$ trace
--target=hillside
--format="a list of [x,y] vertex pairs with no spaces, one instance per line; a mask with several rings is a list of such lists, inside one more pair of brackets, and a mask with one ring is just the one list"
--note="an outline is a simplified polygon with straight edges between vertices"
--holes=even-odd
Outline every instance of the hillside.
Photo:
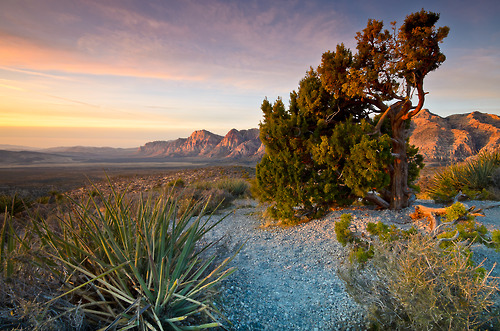
[[240,130],[232,129],[224,137],[205,130],[194,131],[190,137],[167,141],[156,141],[147,143],[139,148],[137,154],[142,157],[162,157],[166,158],[195,157],[219,159],[227,158],[232,159],[258,159],[263,155],[264,149],[259,137],[259,129]]
[[496,115],[477,112],[453,115],[444,118],[432,113],[427,110],[423,110],[412,119],[410,131],[410,143],[418,147],[426,162],[454,162],[461,161],[484,150],[491,150],[500,146],[500,117]]
[[61,164],[72,163],[76,161],[74,157],[55,154],[37,152],[27,151],[14,151],[0,150],[0,166],[30,165],[42,164]]

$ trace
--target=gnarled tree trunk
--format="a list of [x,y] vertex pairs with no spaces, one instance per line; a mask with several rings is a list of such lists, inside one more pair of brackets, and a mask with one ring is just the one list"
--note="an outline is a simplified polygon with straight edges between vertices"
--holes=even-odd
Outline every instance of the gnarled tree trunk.
[[[392,146],[394,158],[393,168],[391,172],[391,200],[389,201],[390,209],[397,210],[408,207],[410,203],[410,198],[412,193],[408,185],[408,168],[407,147],[406,142],[407,138],[407,131],[405,127],[405,122],[399,114],[401,114],[401,108],[399,107],[393,107],[389,116],[391,121],[392,133]],[[405,107],[406,103],[400,107]]]

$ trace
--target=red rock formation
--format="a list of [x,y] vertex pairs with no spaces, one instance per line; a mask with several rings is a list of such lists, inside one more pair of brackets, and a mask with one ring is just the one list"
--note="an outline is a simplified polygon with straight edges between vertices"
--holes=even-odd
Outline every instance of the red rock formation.
[[412,119],[410,131],[411,132],[410,143],[419,147],[419,153],[423,155],[426,162],[454,162],[463,160],[484,150],[498,148],[500,145],[500,116],[475,112],[467,114],[461,114],[453,115],[443,118],[424,109]]

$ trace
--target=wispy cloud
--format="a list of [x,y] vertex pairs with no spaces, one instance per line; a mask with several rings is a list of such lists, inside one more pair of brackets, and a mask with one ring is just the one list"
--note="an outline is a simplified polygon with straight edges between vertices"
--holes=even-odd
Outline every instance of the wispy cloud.
[[[75,9],[63,1],[48,8],[37,8],[45,12],[31,15],[31,27],[41,32],[30,38],[21,37],[22,33],[8,34],[5,28],[0,43],[2,51],[1,65],[13,68],[29,65],[25,70],[40,71],[54,71],[103,75],[135,76],[167,80],[200,81],[232,85],[237,87],[258,89],[270,82],[275,85],[296,78],[296,72],[303,74],[309,65],[316,65],[322,52],[327,47],[333,48],[348,25],[347,21],[327,6],[323,11],[312,10],[298,2],[283,2],[270,4],[266,1],[245,3],[216,1],[204,2],[195,1],[171,2],[166,6],[161,2],[147,2],[142,6],[125,5],[121,2],[84,1]],[[55,29],[43,28],[47,24],[55,24],[66,30],[63,37],[41,35],[44,30],[49,33]],[[84,18],[77,16],[76,9],[86,12],[87,26],[81,22]],[[61,17],[56,22],[47,22],[47,17]],[[282,10],[291,6],[302,10]],[[78,24],[63,24],[66,22],[78,22]]]

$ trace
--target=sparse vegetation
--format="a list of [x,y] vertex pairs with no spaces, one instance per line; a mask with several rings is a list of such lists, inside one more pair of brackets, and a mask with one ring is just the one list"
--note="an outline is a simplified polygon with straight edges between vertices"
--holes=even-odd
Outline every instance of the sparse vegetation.
[[498,281],[490,277],[488,272],[480,265],[475,265],[471,258],[470,245],[477,242],[499,249],[500,231],[496,230],[490,235],[485,227],[477,225],[474,218],[462,204],[457,203],[447,208],[445,217],[447,221],[439,230],[438,234],[422,234],[413,228],[407,231],[403,231],[393,226],[389,227],[381,222],[367,224],[368,237],[350,231],[347,217],[336,223],[336,232],[340,242],[350,242],[349,259],[345,261],[338,271],[339,276],[345,281],[349,292],[356,301],[366,308],[372,329],[440,329],[474,329],[484,326],[488,329],[500,326],[499,307],[495,304],[500,298]]
[[427,191],[428,195],[433,199],[440,202],[450,202],[460,192],[471,199],[486,199],[484,200],[493,199],[500,200],[500,174],[500,149],[484,152],[470,160],[460,164],[452,165],[437,173],[432,180]]
[[[33,216],[26,228],[20,230],[26,237],[20,238],[12,226],[11,217],[7,212],[0,234],[0,267],[2,282],[9,281],[24,287],[35,286],[39,277],[45,277],[46,284],[55,284],[52,288],[43,287],[50,293],[40,292],[35,288],[31,288],[31,295],[10,292],[2,285],[0,309],[2,316],[11,311],[9,318],[0,319],[0,327],[59,329],[69,320],[73,325],[77,316],[80,320],[79,327],[99,328],[105,326],[114,328],[167,329],[202,329],[220,325],[216,317],[219,313],[211,304],[216,285],[234,270],[226,267],[230,257],[215,265],[216,255],[203,260],[199,254],[211,245],[199,243],[203,236],[211,227],[201,218],[206,201],[198,201],[179,215],[176,197],[168,196],[143,198],[114,190],[108,195],[95,187],[83,202],[73,201],[71,211],[60,215],[56,224],[49,224],[45,219]],[[201,205],[200,217],[192,218],[195,209]],[[57,283],[62,284],[61,292],[56,288]],[[10,296],[11,300],[3,301]]]
[[0,213],[6,212],[11,214],[15,214],[19,213],[23,211],[30,205],[30,201],[25,199],[25,200],[21,199],[17,194],[13,196],[7,195],[1,195],[0,198]]
[[476,266],[470,263],[470,253],[459,246],[455,246],[444,252],[436,245],[436,241],[430,237],[415,233],[407,239],[388,243],[380,242],[375,245],[373,257],[361,269],[357,263],[347,262],[339,269],[339,274],[346,284],[349,292],[355,300],[367,309],[369,321],[372,329],[417,330],[458,330],[475,329],[482,326],[488,329],[494,329],[500,326],[498,310],[491,310],[499,293],[498,283],[489,277],[480,266]]
[[174,187],[181,188],[185,186],[185,183],[183,179],[182,178],[178,178],[176,179],[171,181],[167,183],[167,186],[172,187]]

